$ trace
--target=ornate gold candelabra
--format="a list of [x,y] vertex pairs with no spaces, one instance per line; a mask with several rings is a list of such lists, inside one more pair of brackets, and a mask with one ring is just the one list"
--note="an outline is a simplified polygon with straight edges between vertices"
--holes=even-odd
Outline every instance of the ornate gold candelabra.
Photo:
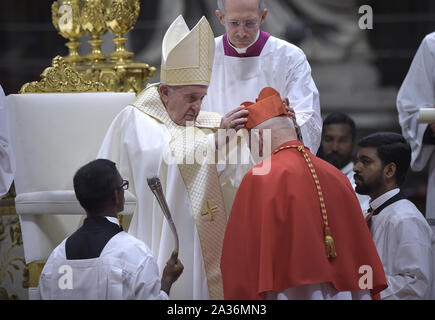
[[107,28],[105,18],[105,9],[104,5],[101,0],[81,0],[81,19],[80,19],[82,28],[87,35],[91,36],[91,40],[88,41],[91,46],[91,52],[86,57],[86,59],[92,62],[98,63],[98,62],[106,60],[106,56],[101,52],[101,46],[103,42],[99,37],[107,32]]
[[[100,84],[93,87],[116,92],[140,92],[144,87],[144,83],[155,74],[157,68],[151,67],[145,63],[136,62],[131,59],[134,54],[126,50],[125,46],[127,39],[124,35],[132,30],[139,16],[140,0],[57,0],[52,3],[52,15],[53,23],[59,34],[70,41],[65,44],[69,49],[69,55],[64,59],[67,66],[74,68],[82,79],[82,83],[92,82]],[[114,51],[106,56],[101,49],[103,41],[99,38],[108,31],[115,35],[113,41],[115,45]],[[91,52],[83,57],[79,55],[78,50],[80,44],[78,40],[84,33],[92,38],[88,41],[91,46]],[[20,92],[25,92],[40,85],[36,82],[31,85],[26,84]],[[45,88],[47,83],[52,83],[51,78],[44,75],[43,79]],[[65,82],[62,87],[57,88],[59,92],[65,92]],[[57,58],[56,63],[61,65],[62,61]],[[57,90],[55,87],[47,90]],[[56,78],[62,78],[58,74]]]
[[140,4],[139,0],[105,0],[106,6],[106,24],[108,28],[116,37],[112,40],[115,44],[115,51],[110,55],[111,59],[121,63],[125,60],[130,59],[133,55],[133,53],[126,50],[125,45],[127,38],[122,36],[130,31],[131,31],[138,18],[140,9]]
[[79,0],[59,0],[52,3],[52,21],[59,34],[70,41],[65,44],[69,49],[69,55],[64,60],[69,64],[76,65],[83,61],[83,58],[79,56],[78,49],[81,44],[77,41],[83,34],[80,22],[80,13]]

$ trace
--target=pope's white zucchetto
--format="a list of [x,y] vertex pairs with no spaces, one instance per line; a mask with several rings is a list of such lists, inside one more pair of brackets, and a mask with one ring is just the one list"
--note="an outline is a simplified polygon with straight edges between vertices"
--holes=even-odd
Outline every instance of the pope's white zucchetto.
[[162,45],[162,59],[160,81],[161,83],[171,85],[209,85],[211,79],[211,75],[215,49],[215,43],[213,33],[207,19],[203,16],[192,30],[189,29],[182,16],[183,15],[179,15],[168,29],[164,37]]

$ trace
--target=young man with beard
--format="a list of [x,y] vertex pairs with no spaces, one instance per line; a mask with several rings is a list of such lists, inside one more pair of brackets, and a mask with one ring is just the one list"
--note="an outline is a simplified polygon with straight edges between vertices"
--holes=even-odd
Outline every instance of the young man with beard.
[[[354,164],[352,160],[356,136],[356,129],[355,122],[347,114],[336,112],[327,116],[323,122],[321,145],[320,151],[318,155],[323,159],[333,165],[347,176],[353,187],[355,189],[354,175],[353,170]],[[363,212],[365,215],[369,207],[369,196],[356,194]]]
[[430,298],[433,276],[433,246],[435,239],[430,227],[422,214],[413,203],[404,198],[400,188],[404,181],[410,165],[411,155],[411,147],[401,135],[394,133],[384,132],[369,135],[358,142],[359,149],[357,155],[357,161],[354,166],[356,189],[356,193],[370,195],[370,215],[368,223],[380,257],[382,261],[388,284],[388,288],[381,292],[382,299],[426,299]]

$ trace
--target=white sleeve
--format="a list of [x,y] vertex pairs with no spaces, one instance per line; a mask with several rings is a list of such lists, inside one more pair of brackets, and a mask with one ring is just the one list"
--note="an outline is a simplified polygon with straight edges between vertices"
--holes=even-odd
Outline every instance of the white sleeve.
[[161,281],[159,277],[159,273],[157,264],[154,258],[147,256],[139,267],[133,281],[134,295],[135,299],[140,300],[168,300],[169,298],[165,292],[161,290]]
[[286,81],[286,88],[287,96],[290,101],[290,105],[295,111],[297,123],[300,126],[304,144],[308,147],[313,154],[316,154],[319,147],[321,139],[322,121],[320,111],[319,93],[317,88],[311,75],[311,68],[304,54],[302,52],[297,62],[289,72]]
[[51,287],[53,279],[51,278],[53,277],[52,270],[52,265],[50,262],[50,257],[42,270],[38,284],[37,290],[38,292],[38,300],[52,300],[53,298]]
[[386,269],[386,277],[389,287],[381,292],[382,299],[427,299],[431,289],[432,271],[432,258],[431,235],[421,221],[415,218],[402,219],[397,225],[392,223],[391,228],[385,229],[385,235],[390,247],[388,255],[389,262],[383,262],[389,265]]
[[426,36],[417,51],[415,55],[407,75],[398,93],[396,102],[399,115],[399,121],[403,135],[410,144],[412,151],[411,167],[415,170],[419,171],[424,168],[435,146],[423,146],[422,142],[424,133],[428,124],[419,123],[419,109],[424,108],[432,108],[435,104],[434,88],[435,60],[434,53],[430,46],[435,46],[435,37]]

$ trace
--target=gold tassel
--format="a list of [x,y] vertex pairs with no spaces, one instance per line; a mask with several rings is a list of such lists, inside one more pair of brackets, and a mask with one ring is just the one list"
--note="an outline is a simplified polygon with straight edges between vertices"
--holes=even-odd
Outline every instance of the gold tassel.
[[328,235],[326,236],[325,237],[325,241],[324,239],[326,250],[326,254],[328,259],[331,258],[335,258],[337,255],[335,249],[335,245],[332,236]]
[[325,237],[324,241],[326,250],[326,255],[328,259],[331,258],[335,258],[337,255],[335,248],[335,245],[333,237],[331,235],[329,227],[325,227]]
[[274,154],[284,149],[293,148],[297,148],[298,151],[303,153],[303,155],[314,180],[318,193],[320,204],[323,220],[324,228],[324,232],[325,236],[324,241],[326,251],[326,255],[328,259],[337,257],[334,240],[331,234],[330,229],[328,225],[328,222],[326,208],[323,197],[319,180],[314,167],[311,162],[310,158],[305,151],[305,147],[302,145],[296,146],[298,145],[291,145],[282,147],[274,152]]

